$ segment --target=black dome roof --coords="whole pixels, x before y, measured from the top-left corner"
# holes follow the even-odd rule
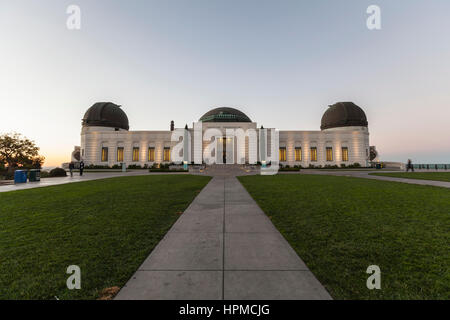
[[[362,126],[367,127],[368,123],[367,118],[363,110],[358,106],[352,102],[338,102],[333,105],[329,106],[329,108],[324,114],[321,120],[321,130],[339,127],[354,126]]]
[[[221,108],[216,108],[209,111],[203,115],[200,119],[200,121],[205,122],[251,122],[250,118],[242,112],[236,109],[232,108],[224,107],[219,107]]]
[[[129,125],[128,118],[124,111],[117,105],[113,103],[109,102],[97,102],[87,110],[82,120],[82,127],[94,126],[107,127],[119,128],[127,130],[129,129]]]

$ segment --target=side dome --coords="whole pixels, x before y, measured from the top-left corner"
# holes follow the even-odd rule
[[[220,107],[221,108],[216,108],[209,111],[202,116],[199,121],[206,122],[251,122],[250,118],[242,112],[234,108]]]
[[[338,102],[333,105],[329,106],[329,108],[323,115],[321,121],[321,130],[340,127],[355,126],[360,126],[367,127],[368,123],[366,115],[364,111],[358,106],[352,102]]]
[[[117,105],[113,103],[109,102],[97,102],[86,111],[82,120],[82,126],[85,127],[94,126],[119,128],[129,130],[129,125],[128,118],[125,112]]]

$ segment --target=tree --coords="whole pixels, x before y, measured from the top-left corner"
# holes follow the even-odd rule
[[[376,146],[370,146],[370,158],[369,156],[370,161],[373,161],[378,155],[378,153],[375,147]]]
[[[10,173],[16,167],[35,168],[40,168],[43,163],[45,158],[39,155],[39,147],[35,146],[35,142],[17,133],[9,133],[7,134],[0,135],[0,163],[7,166]]]

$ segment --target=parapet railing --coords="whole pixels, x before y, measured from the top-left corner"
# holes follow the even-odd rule
[[[414,169],[418,169],[435,170],[450,170],[450,164],[413,164]]]

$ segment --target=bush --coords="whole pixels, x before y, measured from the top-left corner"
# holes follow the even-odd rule
[[[40,172],[40,176],[41,178],[45,178],[50,177],[50,175],[48,171],[43,170],[43,171]]]
[[[280,168],[279,171],[300,171],[300,168],[298,167],[291,167],[285,166],[287,167]]]
[[[63,177],[67,176],[67,175],[66,171],[62,168],[56,168],[52,169],[49,173],[49,176],[52,177]]]
[[[187,172],[190,170],[178,169],[161,168],[151,168],[150,167],[149,172]]]
[[[357,162],[354,163],[349,165],[348,168],[359,168],[362,166]]]
[[[87,166],[86,165],[84,169],[109,169],[111,168],[107,165],[97,165],[91,164]]]
[[[133,164],[129,165],[128,164],[128,169],[142,169],[141,165]]]

